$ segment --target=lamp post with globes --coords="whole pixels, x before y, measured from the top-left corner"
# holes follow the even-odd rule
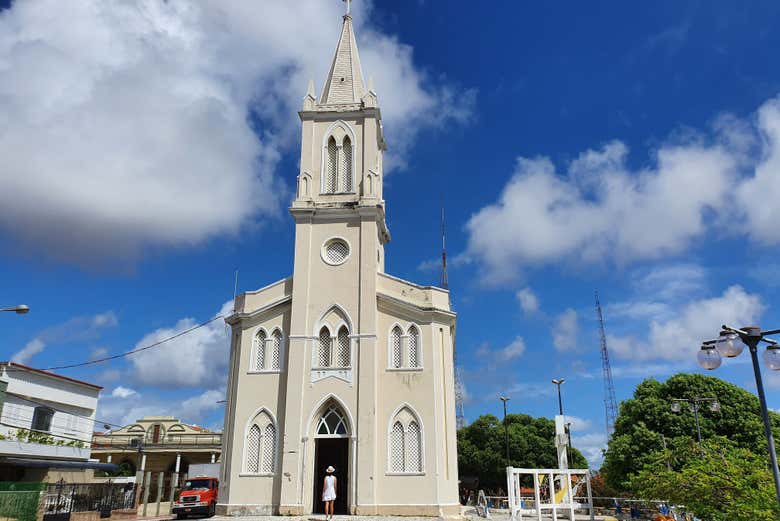
[[[763,331],[760,327],[752,326],[739,329],[723,325],[722,330],[718,339],[703,342],[697,357],[699,363],[704,369],[711,370],[717,369],[722,364],[722,357],[731,358],[739,356],[747,344],[751,357],[768,446],[778,503],[780,505],[780,475],[770,419],[768,411],[760,365],[758,359],[758,350],[761,343],[767,344],[766,350],[763,355],[764,364],[771,370],[780,371],[780,344],[768,337],[780,334],[780,329]]]
[[[715,398],[708,398],[696,397],[689,399],[672,399],[671,410],[676,413],[680,413],[682,410],[682,404],[687,403],[694,414],[697,433],[698,444],[701,446],[702,440],[701,430],[699,416],[700,404],[705,403],[709,403],[709,407],[711,411],[716,413],[720,411],[721,407],[719,401]]]

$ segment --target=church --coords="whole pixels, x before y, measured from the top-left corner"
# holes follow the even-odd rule
[[[311,82],[300,113],[302,124],[301,154],[296,197],[289,209],[295,224],[295,252],[292,276],[235,298],[235,312],[226,320],[232,329],[230,362],[218,513],[225,515],[304,515],[323,512],[322,487],[326,467],[334,466],[337,478],[336,514],[453,517],[459,515],[453,351],[456,325],[448,290],[409,282],[385,273],[385,249],[391,238],[385,219],[386,203],[383,197],[383,155],[386,150],[378,98],[371,82],[365,83],[351,18],[348,8],[329,74],[318,99]]]

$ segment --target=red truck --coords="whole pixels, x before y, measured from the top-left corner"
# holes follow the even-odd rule
[[[202,476],[198,476],[187,480],[177,500],[173,506],[172,513],[176,515],[177,519],[182,519],[190,515],[205,515],[209,517],[214,516],[217,502],[219,482],[217,478]]]

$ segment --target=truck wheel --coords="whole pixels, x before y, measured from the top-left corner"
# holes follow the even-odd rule
[[[210,505],[208,513],[208,517],[213,517],[215,514],[216,509],[216,505],[213,501]]]

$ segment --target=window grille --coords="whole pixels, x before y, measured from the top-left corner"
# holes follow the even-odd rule
[[[408,344],[409,346],[409,366],[413,368],[420,368],[420,337],[419,332],[416,327],[412,326],[409,330]]]
[[[402,333],[401,328],[397,326],[392,329],[391,335],[392,361],[392,368],[402,368]]]
[[[396,422],[392,428],[390,440],[391,471],[399,473],[404,472],[405,465],[404,464],[405,455],[404,444],[404,429],[401,422]]]
[[[328,142],[327,149],[327,157],[326,174],[324,188],[325,193],[336,193],[338,158],[338,149],[334,138],[331,137]]]
[[[414,472],[418,473],[422,471],[422,454],[421,445],[422,441],[420,428],[416,421],[412,421],[409,425],[407,432],[406,441],[405,445],[407,450],[406,465],[405,472]]]
[[[319,366],[323,368],[331,367],[331,338],[330,333],[327,328],[322,328],[319,337],[319,354],[318,358]]]
[[[350,352],[350,341],[349,334],[345,326],[339,330],[338,337],[338,367],[351,367]]]
[[[332,265],[338,265],[344,263],[349,254],[349,247],[344,241],[338,240],[332,240],[325,246],[325,258],[328,263]]]
[[[259,371],[263,370],[265,367],[265,347],[266,335],[264,331],[260,330],[255,336],[254,341],[254,354],[253,369]]]
[[[257,425],[253,425],[251,428],[247,437],[246,446],[246,455],[247,459],[246,464],[246,471],[249,473],[258,473],[259,469],[259,461],[261,438],[261,434],[260,429]]]
[[[282,334],[278,329],[273,334],[272,349],[271,368],[275,370],[279,370],[281,366],[281,355],[282,343],[283,339]]]
[[[43,432],[49,432],[51,429],[52,420],[54,415],[54,410],[48,407],[40,406],[34,409],[32,422],[30,429]]]
[[[266,425],[263,442],[262,467],[262,472],[269,474],[275,471],[276,438],[276,430],[273,424]]]
[[[348,137],[344,139],[341,156],[341,184],[342,192],[353,192],[352,181],[352,145],[350,140]]]

